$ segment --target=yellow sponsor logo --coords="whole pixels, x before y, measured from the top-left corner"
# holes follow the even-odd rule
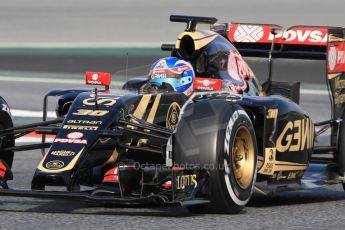
[[[314,140],[314,126],[310,118],[300,120],[290,121],[287,123],[277,139],[276,148],[278,152],[292,151],[301,151],[312,148]]]
[[[180,111],[180,107],[178,103],[177,102],[173,102],[170,106],[167,113],[166,122],[166,127],[171,129],[175,129],[178,123],[178,120]]]
[[[177,176],[177,187],[175,188],[180,189],[184,189],[189,186],[194,186],[194,188],[198,186],[197,185],[196,174],[191,174],[193,175],[187,175]]]
[[[267,114],[266,118],[269,119],[277,118],[278,114],[278,109],[269,109],[267,112]]]
[[[103,110],[90,110],[82,109],[78,109],[77,112],[74,112],[73,115],[86,116],[103,116],[109,113],[109,111]]]
[[[72,124],[80,124],[95,125],[101,125],[102,123],[102,121],[95,121],[89,120],[91,121],[87,120],[68,120],[67,123]]]
[[[48,161],[50,162],[46,163],[46,168],[49,169],[53,170],[56,169],[60,169],[64,167],[64,162],[58,160],[54,160],[52,161]]]
[[[100,104],[102,104],[106,106],[111,106],[115,104],[116,104],[117,100],[113,98],[98,98],[97,100],[97,104],[102,105]],[[84,99],[83,102],[84,105],[89,105],[91,106],[96,104],[95,102],[96,102],[95,98],[86,98],[88,99]]]

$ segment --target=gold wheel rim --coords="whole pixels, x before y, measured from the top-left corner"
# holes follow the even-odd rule
[[[253,181],[255,164],[255,157],[253,139],[251,135],[249,130],[245,126],[241,126],[236,132],[234,142],[232,148],[232,161],[234,176],[238,185],[243,189],[247,189]]]

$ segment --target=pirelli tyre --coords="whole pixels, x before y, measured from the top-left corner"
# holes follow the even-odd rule
[[[208,175],[207,183],[201,191],[196,196],[210,200],[210,204],[197,205],[188,207],[189,211],[200,213],[237,213],[241,211],[248,202],[252,194],[257,172],[257,144],[254,129],[250,117],[242,107],[236,104],[222,100],[217,99],[195,103],[190,105],[186,108],[176,129],[174,136],[174,162],[178,164],[198,167],[207,171]]]
[[[5,101],[1,96],[0,99],[0,132],[1,134],[1,130],[7,129],[13,127],[13,124],[11,116],[9,107]],[[1,159],[10,167],[12,166],[13,158],[13,151],[2,151],[1,148],[14,146],[14,138],[10,136],[10,137],[6,139],[0,140],[2,142],[0,148],[0,159]]]

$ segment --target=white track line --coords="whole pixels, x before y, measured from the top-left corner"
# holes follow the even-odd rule
[[[18,77],[4,76],[0,76],[0,81],[4,81],[19,82],[30,82],[47,83],[51,83],[68,84],[72,84],[85,85],[84,81],[82,80],[64,79],[58,79],[42,78],[38,78],[32,77],[34,78],[24,77]]]
[[[49,83],[70,84],[72,84],[85,85],[84,80],[78,79],[54,79],[50,78],[26,77],[18,77],[4,76],[0,76],[0,81],[24,82],[28,82]],[[300,91],[301,94],[310,95],[328,95],[328,94],[327,90],[317,89],[306,89],[302,88]],[[115,82],[117,81],[113,82],[112,81],[112,86],[119,87],[120,85],[120,87],[125,83],[121,82]]]
[[[13,117],[18,117],[35,118],[42,118],[43,116],[43,112],[41,111],[33,111],[27,110],[15,109],[11,109],[11,113]],[[52,111],[48,111],[47,116],[47,118],[56,118],[56,112]]]
[[[62,49],[69,48],[155,48],[159,49],[162,43],[158,42],[71,42],[65,43],[61,42],[41,42],[43,43],[33,42],[8,43],[2,42],[4,43],[0,43],[0,48],[44,48],[49,48],[47,49],[54,48],[52,49],[60,48],[64,48]]]
[[[20,77],[4,76],[0,76],[0,81],[20,82],[25,82],[36,83],[34,82],[41,83],[50,83],[67,84],[71,85],[72,84],[79,86],[85,86],[85,80],[81,79],[55,79],[49,78],[29,77]],[[123,82],[117,82],[115,81],[111,83],[111,86],[115,86],[116,87],[121,86],[125,83]]]
[[[16,143],[39,143],[43,140],[40,138],[28,137],[22,136],[24,137],[21,137],[15,140]],[[52,143],[54,140],[54,138],[47,138],[46,141],[48,143]]]
[[[300,92],[301,94],[308,95],[328,95],[328,91],[324,90],[312,89],[301,89]]]

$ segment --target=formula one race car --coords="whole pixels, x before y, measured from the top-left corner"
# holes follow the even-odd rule
[[[297,26],[287,30],[275,25],[231,24],[216,24],[216,18],[171,15],[170,21],[187,23],[186,30],[180,34],[174,45],[162,45],[162,49],[171,51],[171,56],[161,59],[152,65],[148,78],[128,80],[122,88],[137,92],[121,95],[109,92],[110,74],[89,71],[86,75],[87,84],[107,86],[105,90],[95,89],[50,90],[44,98],[44,121],[35,124],[13,127],[10,110],[4,99],[0,98],[0,174],[1,196],[13,196],[76,199],[103,203],[126,204],[140,204],[153,203],[185,206],[193,212],[237,213],[246,205],[254,191],[266,194],[271,192],[304,189],[326,184],[344,183],[345,161],[345,131],[343,127],[344,107],[345,37],[343,28]],[[299,82],[272,82],[272,71],[273,59],[292,59],[296,62],[308,59],[322,65],[325,69],[332,107],[332,117],[328,121],[313,123],[311,118],[299,105]],[[26,191],[8,188],[7,181],[13,178],[11,168],[14,152],[49,148],[34,173],[30,190]],[[268,57],[268,79],[261,85],[245,60]],[[15,146],[15,139],[34,131],[42,136],[42,143]],[[48,99],[50,96],[58,96],[57,119],[46,121]],[[314,147],[315,138],[331,127],[330,146]],[[212,25],[210,30],[200,31],[196,28],[199,23]],[[48,186],[66,187],[66,191],[51,191]],[[56,135],[51,144],[47,142],[45,136]],[[319,158],[316,154],[327,154],[328,158]]]

